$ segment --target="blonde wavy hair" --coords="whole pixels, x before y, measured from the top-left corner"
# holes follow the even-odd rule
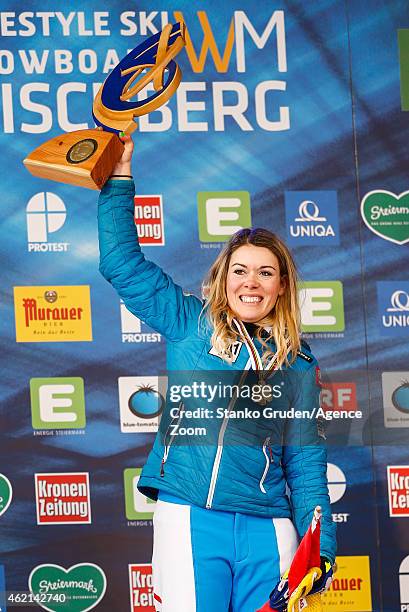
[[[278,236],[268,230],[261,228],[239,230],[234,234],[219,255],[211,267],[202,285],[202,294],[205,299],[204,310],[213,330],[211,341],[216,350],[223,359],[228,362],[232,361],[231,345],[237,340],[238,331],[233,324],[234,313],[230,308],[227,300],[226,281],[232,254],[240,247],[246,245],[252,245],[269,249],[278,258],[280,275],[285,284],[285,290],[283,295],[278,297],[275,306],[269,314],[257,323],[256,337],[260,342],[263,348],[262,361],[264,365],[272,357],[273,353],[268,345],[272,340],[275,344],[277,353],[277,369],[284,364],[289,365],[295,361],[300,345],[300,313],[297,288],[298,274],[293,258],[287,246]]]

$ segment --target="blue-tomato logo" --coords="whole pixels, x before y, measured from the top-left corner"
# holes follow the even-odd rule
[[[140,418],[151,419],[161,414],[164,406],[164,400],[160,393],[151,385],[140,385],[129,398],[128,403],[129,408],[134,415]]]
[[[407,413],[409,412],[409,382],[405,382],[395,389],[392,395],[392,403],[395,408],[402,412]]]

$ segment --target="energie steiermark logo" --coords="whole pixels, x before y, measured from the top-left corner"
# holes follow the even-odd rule
[[[337,191],[289,191],[285,193],[285,201],[287,236],[287,243],[294,246],[301,245],[339,245],[340,241],[339,234],[339,229]]]
[[[33,429],[79,429],[85,427],[86,422],[85,411],[84,380],[79,377],[63,377],[59,378],[32,378],[30,381],[30,388],[32,423]]]
[[[389,336],[400,336],[409,334],[409,281],[379,281],[377,284],[378,308],[380,323],[381,334]]]
[[[126,518],[129,520],[133,520],[152,519],[156,502],[148,498],[138,491],[137,486],[140,476],[142,468],[126,468],[124,472],[125,508]]]
[[[251,227],[251,219],[250,196],[248,191],[225,191],[223,192],[198,192],[198,208],[199,238],[201,242],[221,242],[226,241],[237,231],[246,227]]]
[[[65,222],[66,218],[66,210],[65,205],[61,198],[55,194],[50,192],[41,192],[34,195],[29,201],[26,208],[28,250],[34,252],[67,251],[68,243],[64,242],[50,242],[50,235],[61,229]]]
[[[309,281],[301,283],[299,292],[300,296],[301,317],[302,329],[305,332],[342,332],[345,328],[343,294],[343,287],[341,281]]]
[[[5,513],[10,505],[12,498],[12,486],[8,478],[4,475],[0,473],[0,516]]]
[[[52,612],[59,612],[63,610],[71,612],[86,612],[96,607],[102,599],[105,593],[107,581],[104,571],[98,566],[92,563],[79,563],[67,569],[55,564],[45,564],[35,567],[30,574],[28,583],[30,591],[35,595],[50,595],[50,601],[38,602],[39,607]]]
[[[401,245],[409,242],[409,190],[398,195],[385,190],[374,190],[365,195],[361,204],[361,214],[364,221],[368,228],[374,233],[384,239],[395,243]]]

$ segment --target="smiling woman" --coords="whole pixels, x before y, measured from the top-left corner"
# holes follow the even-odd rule
[[[297,419],[275,417],[270,407],[310,413],[319,408],[320,389],[317,362],[305,344],[301,347],[296,267],[288,248],[276,235],[265,229],[242,229],[231,238],[213,264],[203,286],[204,301],[183,291],[160,267],[146,260],[140,249],[134,221],[134,184],[131,176],[132,139],[124,137],[125,151],[101,193],[99,204],[100,271],[117,290],[128,310],[166,338],[168,361],[168,394],[158,433],[137,485],[140,492],[157,502],[154,515],[153,575],[155,608],[159,612],[253,612],[261,606],[290,563],[297,545],[297,535],[304,536],[317,505],[322,507],[321,555],[334,562],[336,544],[328,494],[326,451],[317,423],[311,418],[302,423]],[[322,590],[328,579],[313,587]],[[291,501],[286,494],[286,486],[291,492]]]

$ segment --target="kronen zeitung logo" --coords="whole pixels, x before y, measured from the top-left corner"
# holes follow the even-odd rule
[[[52,612],[58,612],[65,610],[72,612],[86,612],[96,607],[102,599],[105,593],[107,581],[104,571],[98,566],[92,563],[79,563],[67,569],[55,564],[43,564],[34,568],[29,577],[29,591],[38,597],[35,602],[41,607]]]
[[[155,597],[153,589],[152,567],[151,564],[129,564],[129,571],[130,596],[131,602],[131,612],[138,612],[142,610],[154,611],[156,609],[155,604]]]
[[[90,500],[89,477],[88,473],[41,473],[35,474],[35,487],[37,510],[37,525],[70,524],[87,524],[91,523],[91,509]]]
[[[163,246],[165,243],[163,217],[163,204],[161,195],[135,195],[134,200],[135,205],[134,212],[134,216],[140,245],[153,246]]]
[[[374,233],[384,239],[401,245],[409,242],[409,190],[398,195],[385,190],[374,190],[365,195],[361,204],[361,214],[364,221],[368,228]]]
[[[188,16],[181,11],[151,11],[124,11],[119,14],[85,10],[62,13],[47,13],[47,20],[36,13],[10,12],[7,20],[0,23],[0,35],[13,36],[40,36],[49,37],[51,49],[23,49],[17,56],[10,52],[4,53],[0,70],[3,80],[0,97],[4,133],[13,133],[18,130],[45,133],[57,128],[67,132],[94,126],[86,122],[86,115],[74,120],[78,113],[71,106],[83,100],[82,105],[86,107],[106,74],[118,64],[120,59],[116,50],[102,45],[79,50],[73,43],[70,50],[68,42],[83,37],[114,36],[120,23],[119,38],[139,35],[144,37],[156,34],[168,23],[175,21],[187,23],[186,51],[182,60],[185,78],[175,95],[177,109],[167,104],[138,120],[138,131],[161,132],[177,128],[184,132],[224,131],[231,128],[246,131],[259,129],[271,132],[284,131],[291,128],[290,112],[287,97],[287,46],[284,10],[275,10],[267,14],[260,27],[257,13],[253,18],[247,11],[237,10],[229,15],[210,19],[207,11],[201,10]],[[194,79],[197,74],[212,74],[217,73],[213,82]],[[136,97],[144,99],[154,90],[152,82]],[[50,80],[54,71],[51,96],[49,83],[42,82],[44,75]],[[186,64],[190,64],[191,80],[187,80]],[[22,72],[32,77],[31,82],[21,76]],[[59,41],[64,41],[64,48],[58,48]],[[95,75],[95,82],[90,82],[90,75]],[[206,120],[211,112],[213,118]]]
[[[409,517],[409,466],[387,466],[389,502],[389,513],[390,517]]]
[[[92,341],[90,294],[89,286],[50,286],[27,287],[14,287],[14,298],[16,329],[16,342],[23,342],[87,341]]]

